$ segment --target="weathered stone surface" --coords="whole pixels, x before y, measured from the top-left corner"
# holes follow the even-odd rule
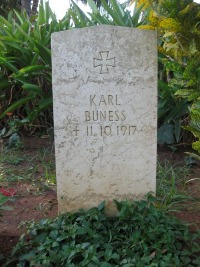
[[[98,205],[102,200],[107,200],[107,207],[112,211],[112,199],[136,199],[142,197],[148,192],[155,192],[156,180],[156,157],[157,113],[157,59],[156,32],[129,28],[103,25],[101,26],[70,30],[52,34],[53,86],[54,108],[55,140],[58,202],[60,212],[71,211],[81,208],[89,208]]]

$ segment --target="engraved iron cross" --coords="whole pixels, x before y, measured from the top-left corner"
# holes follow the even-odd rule
[[[101,51],[103,52],[99,52],[100,56],[100,59],[94,58],[93,57],[94,68],[99,66],[101,67],[100,74],[109,73],[109,71],[108,67],[115,67],[115,57],[111,58],[108,58],[109,51]]]

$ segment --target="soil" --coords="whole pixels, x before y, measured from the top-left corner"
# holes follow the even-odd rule
[[[1,145],[0,178],[0,188],[13,188],[17,192],[12,198],[13,201],[5,204],[13,207],[13,211],[6,211],[0,212],[4,215],[0,219],[0,251],[5,256],[4,261],[9,256],[10,252],[17,242],[21,234],[25,232],[24,228],[18,228],[19,224],[26,221],[35,220],[39,220],[43,218],[54,218],[58,213],[56,191],[55,183],[53,186],[51,180],[55,179],[55,166],[53,146],[52,141],[47,138],[30,137],[28,138],[23,138],[23,148],[19,149],[16,153],[7,154],[3,144]],[[195,231],[200,228],[200,179],[195,179],[200,177],[200,165],[198,162],[191,170],[188,177],[187,188],[188,194],[196,198],[196,203],[187,201],[179,212],[174,213],[180,220],[194,224],[191,229]],[[175,152],[168,148],[164,147],[158,147],[158,160],[161,162],[168,160],[172,163],[180,166],[184,166],[185,151],[188,151],[188,147],[178,147],[177,151]]]

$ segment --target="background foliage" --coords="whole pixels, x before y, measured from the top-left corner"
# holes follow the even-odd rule
[[[21,0],[1,0],[0,5],[0,15],[6,17],[7,17],[8,13],[14,9],[18,10],[19,12],[21,9]]]
[[[171,143],[180,141],[184,133],[183,128],[192,132],[197,141],[193,142],[193,148],[200,152],[199,138],[200,138],[199,115],[200,87],[200,5],[191,0],[170,0],[166,1],[142,0],[137,3],[145,3],[145,5],[150,11],[147,25],[143,26],[146,28],[153,28],[158,30],[159,69],[160,73],[159,76],[160,80],[159,85],[159,116],[164,117],[159,123],[161,123],[159,131],[163,133],[164,128],[167,132],[166,139],[160,142]],[[159,140],[159,132],[158,133],[158,142]]]
[[[18,126],[24,123],[28,123],[29,131],[34,128],[38,128],[42,131],[42,126],[48,127],[52,126],[52,92],[51,69],[51,49],[50,44],[52,32],[68,29],[69,25],[69,19],[67,16],[58,22],[50,8],[48,2],[40,4],[37,18],[30,20],[25,13],[21,14],[16,11],[10,12],[7,19],[0,17],[0,66],[1,70],[0,79],[0,96],[1,100],[0,109],[0,118],[5,124],[14,123]]]
[[[41,1],[39,10],[37,15],[30,18],[25,14],[21,14],[16,11],[10,12],[7,19],[0,17],[0,65],[1,69],[0,80],[1,91],[0,119],[4,119],[0,128],[8,127],[11,123],[16,125],[15,129],[26,122],[26,130],[32,132],[44,128],[46,129],[53,126],[52,111],[51,58],[50,36],[52,32],[70,29],[76,27],[85,27],[100,24],[107,24],[131,27],[138,27],[142,29],[156,29],[158,33],[159,71],[159,80],[158,87],[159,91],[158,112],[158,142],[162,144],[189,143],[193,140],[193,148],[200,153],[200,116],[199,112],[200,98],[200,5],[191,0],[133,0],[128,10],[128,3],[120,4],[115,0],[103,1],[96,3],[92,0],[87,1],[92,11],[87,15],[73,2],[65,17],[58,21],[47,3]],[[193,133],[193,139],[188,135],[187,130]],[[16,1],[16,8],[19,8]]]

